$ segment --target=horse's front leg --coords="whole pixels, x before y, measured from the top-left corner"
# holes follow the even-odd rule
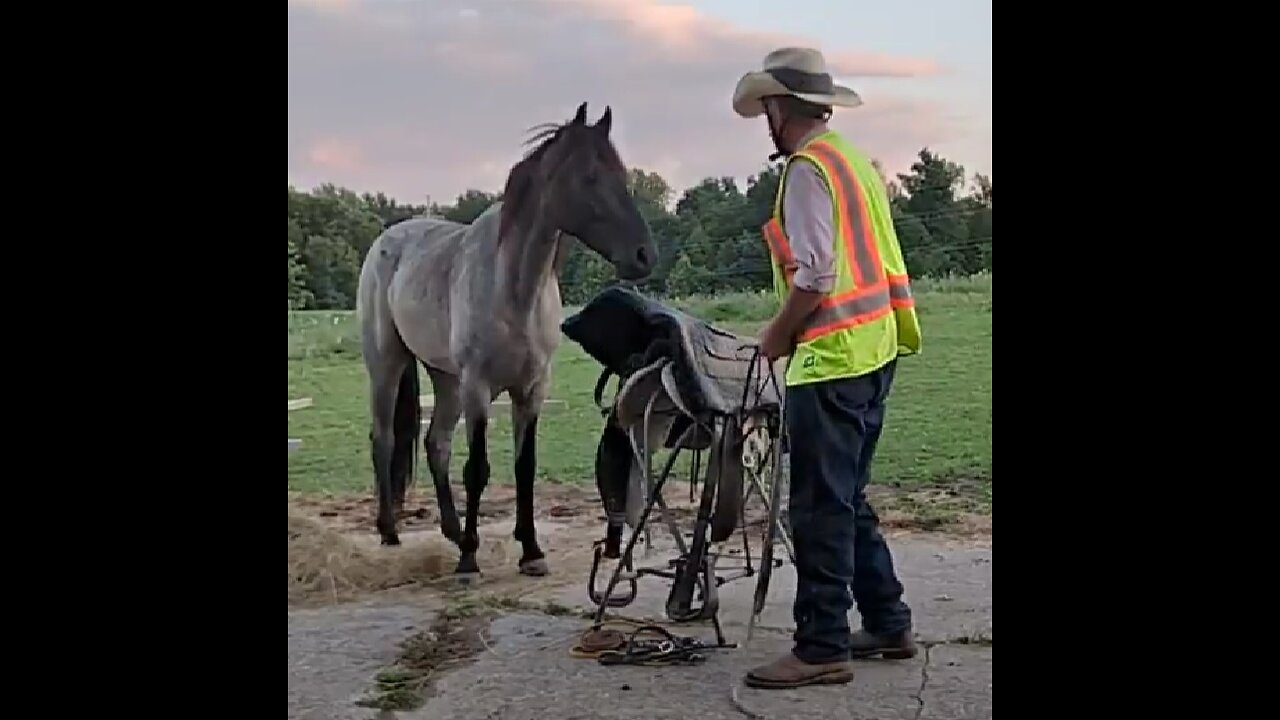
[[[533,576],[547,575],[548,567],[544,554],[537,541],[534,517],[534,485],[536,473],[536,438],[539,417],[545,394],[541,389],[528,393],[512,394],[512,409],[517,511],[513,537],[522,544],[522,553],[519,563],[520,573]]]
[[[450,485],[449,474],[453,437],[463,411],[458,377],[435,370],[428,370],[435,396],[433,412],[424,443],[436,493],[440,527],[443,535],[457,546],[461,544],[462,532]]]
[[[468,454],[463,471],[466,494],[465,525],[459,546],[460,556],[455,573],[461,575],[480,573],[475,553],[479,548],[478,526],[478,513],[481,497],[489,481],[490,469],[487,457],[487,413],[491,399],[488,387],[478,387],[464,381],[462,390]]]

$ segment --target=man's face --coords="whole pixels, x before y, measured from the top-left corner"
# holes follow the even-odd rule
[[[784,147],[784,142],[782,130],[784,124],[782,108],[778,98],[771,97],[763,100],[765,111],[766,121],[768,125],[770,137],[779,153],[787,153],[791,151]]]
[[[782,123],[782,117],[781,112],[777,98],[772,97],[763,99],[768,127],[774,135],[780,131]]]

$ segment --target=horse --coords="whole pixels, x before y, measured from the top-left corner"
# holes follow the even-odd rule
[[[357,315],[370,394],[371,444],[378,504],[376,527],[383,545],[399,545],[397,521],[412,472],[421,425],[417,363],[422,364],[434,389],[435,406],[423,443],[436,494],[441,533],[461,551],[455,572],[460,577],[479,573],[477,519],[480,501],[490,476],[487,448],[488,411],[494,399],[505,390],[511,399],[517,512],[513,537],[523,545],[518,567],[524,575],[544,576],[549,568],[537,538],[532,507],[538,418],[551,384],[551,359],[561,340],[562,302],[558,279],[575,240],[609,261],[620,280],[637,281],[649,277],[658,259],[657,247],[627,185],[627,170],[611,140],[612,111],[608,106],[595,124],[587,124],[585,101],[567,123],[538,125],[526,144],[539,143],[509,170],[501,199],[468,225],[433,217],[414,217],[385,228],[371,246],[362,265],[358,284]],[[468,456],[462,472],[466,494],[465,527],[461,529],[448,478],[453,436],[460,417],[465,417]]]

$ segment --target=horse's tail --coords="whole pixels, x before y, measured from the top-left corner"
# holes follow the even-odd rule
[[[394,447],[392,457],[392,482],[397,491],[397,499],[403,499],[403,489],[412,483],[417,459],[417,449],[421,434],[420,384],[416,360],[411,360],[406,366],[400,378],[396,398],[393,419]]]

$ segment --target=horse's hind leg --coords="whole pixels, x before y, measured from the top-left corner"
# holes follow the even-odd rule
[[[537,541],[534,519],[533,491],[536,473],[536,439],[539,414],[546,394],[540,388],[530,393],[512,393],[512,412],[515,459],[514,471],[516,483],[517,516],[513,537],[522,544],[522,553],[519,563],[520,573],[539,577],[548,573],[548,567],[544,554]]]
[[[453,436],[462,413],[462,407],[458,377],[428,368],[427,372],[433,386],[434,406],[425,441],[425,448],[436,494],[442,534],[456,545],[461,543],[462,533],[449,482],[449,469]]]
[[[460,556],[455,572],[460,575],[480,572],[475,556],[479,546],[478,527],[478,511],[481,497],[489,481],[490,467],[487,456],[487,417],[488,407],[492,399],[487,383],[471,381],[464,377],[461,386],[462,407],[465,418],[468,447],[468,457],[463,469],[466,494],[465,527],[459,546]]]
[[[395,490],[392,479],[392,466],[395,447],[395,416],[398,390],[402,375],[411,359],[405,352],[404,356],[382,357],[370,372],[371,414],[372,424],[371,441],[378,500],[378,509],[376,525],[383,545],[399,545],[395,510]]]
[[[398,388],[393,420],[394,439],[390,471],[394,509],[397,517],[403,514],[407,486],[411,482],[418,439],[421,429],[420,389],[416,363],[410,360],[402,371]]]

